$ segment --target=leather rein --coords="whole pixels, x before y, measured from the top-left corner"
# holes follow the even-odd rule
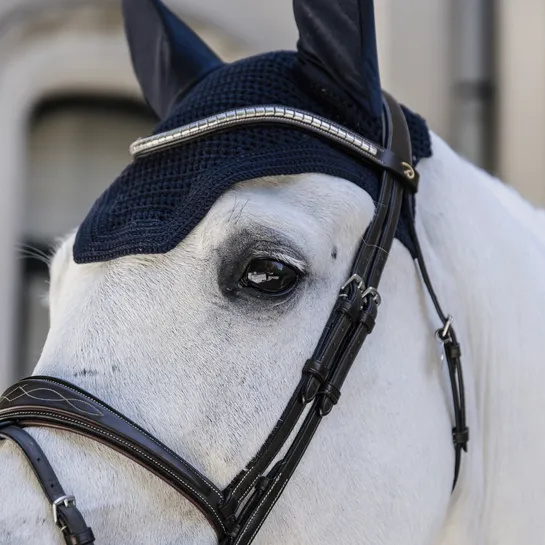
[[[436,335],[443,345],[450,378],[454,411],[453,441],[455,452],[453,489],[459,476],[462,451],[467,451],[469,432],[466,423],[464,391],[460,350],[450,317],[443,313],[431,284],[414,228],[412,196],[417,190],[418,174],[413,168],[410,136],[403,112],[395,100],[384,92],[383,111],[383,148],[337,125],[308,113],[275,106],[266,106],[225,113],[163,135],[158,135],[134,143],[133,155],[148,153],[232,125],[253,122],[288,123],[324,136],[382,169],[381,187],[375,215],[366,232],[354,260],[349,278],[343,285],[312,357],[304,364],[300,380],[276,425],[256,455],[225,489],[221,490],[191,465],[135,423],[99,399],[74,385],[54,377],[36,376],[23,379],[12,386],[0,397],[0,438],[14,441],[23,451],[52,507],[53,518],[68,545],[85,545],[94,543],[94,536],[77,507],[74,497],[65,493],[45,455],[37,443],[23,428],[28,427],[48,427],[74,432],[104,444],[133,460],[165,481],[202,511],[216,531],[219,545],[250,545],[297,467],[323,418],[328,415],[339,400],[343,383],[364,341],[373,329],[381,301],[378,286],[394,237],[403,205],[411,216],[409,222],[416,249],[416,259],[423,279],[442,324]],[[270,467],[297,426],[299,426],[285,454]]]

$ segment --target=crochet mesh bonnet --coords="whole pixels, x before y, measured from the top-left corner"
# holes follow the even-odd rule
[[[337,123],[374,142],[381,142],[381,95],[373,18],[366,7],[369,3],[343,0],[342,11],[327,0],[294,1],[294,10],[300,34],[296,52],[285,51],[268,53],[225,64],[181,21],[158,0],[125,0],[124,5],[125,25],[134,68],[147,102],[162,120],[154,132],[159,133],[235,108],[273,104],[305,110]],[[232,128],[135,159],[97,200],[78,230],[73,250],[74,260],[79,263],[103,261],[134,254],[169,252],[183,240],[208,212],[218,198],[238,182],[261,177],[317,172],[343,178],[356,184],[377,200],[380,180],[379,171],[330,141],[295,127],[257,124]],[[430,136],[425,121],[404,107],[411,136],[414,164],[431,154]],[[415,255],[404,213],[395,236]],[[330,22],[327,28],[315,24],[316,20]]]

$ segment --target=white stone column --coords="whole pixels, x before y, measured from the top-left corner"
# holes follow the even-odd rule
[[[430,127],[447,141],[450,137],[451,96],[450,96],[452,80],[451,74],[450,41],[450,0],[375,0],[376,9],[379,17],[386,15],[388,24],[379,23],[376,28],[381,34],[379,42],[386,41],[379,53],[385,52],[388,57],[380,59],[383,76],[382,81],[383,87],[390,91],[400,101],[426,118]]]
[[[65,32],[57,31],[55,39],[33,40],[13,50],[11,57],[0,64],[0,163],[2,170],[0,181],[0,389],[4,389],[13,378],[15,343],[17,338],[15,318],[18,286],[16,246],[21,239],[24,205],[23,198],[26,179],[26,143],[29,117],[33,109],[39,101],[59,93],[84,92],[132,98],[138,97],[137,87],[128,61],[126,47],[121,33],[84,33],[70,30]]]
[[[499,175],[506,182],[512,185],[536,205],[545,206],[545,0],[498,0],[498,38],[499,80],[498,115],[499,128],[498,143]]]

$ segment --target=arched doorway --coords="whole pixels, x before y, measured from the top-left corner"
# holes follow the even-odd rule
[[[48,267],[46,261],[35,254],[49,254],[59,238],[78,226],[95,200],[131,160],[127,146],[137,138],[150,133],[156,121],[150,110],[140,103],[128,100],[107,99],[94,96],[68,96],[42,102],[35,109],[30,119],[28,139],[28,163],[24,198],[23,239],[21,243],[21,279],[19,290],[19,336],[17,360],[17,378],[29,374],[38,360],[49,326],[48,310],[45,298],[48,286]]]

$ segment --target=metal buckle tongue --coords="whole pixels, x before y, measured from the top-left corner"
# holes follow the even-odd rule
[[[435,335],[438,341],[442,342],[444,344],[451,342],[450,330],[452,326],[454,319],[452,315],[448,315],[447,319],[442,329],[440,328],[436,330]]]

